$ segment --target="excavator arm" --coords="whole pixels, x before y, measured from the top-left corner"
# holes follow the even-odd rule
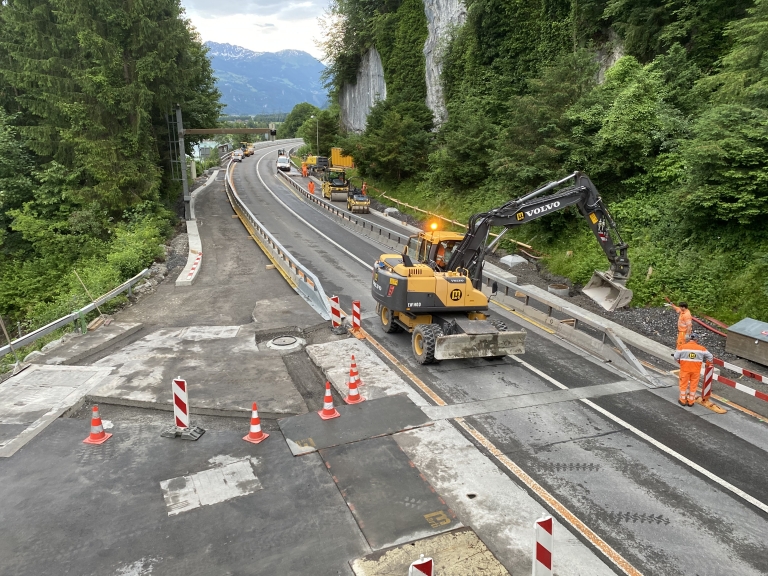
[[[622,241],[616,226],[593,183],[587,176],[578,171],[562,180],[548,184],[523,197],[512,200],[501,206],[484,213],[475,214],[470,219],[467,234],[453,252],[444,269],[453,271],[466,270],[474,286],[479,289],[482,282],[482,266],[484,258],[489,249],[487,242],[491,227],[504,226],[505,231],[574,205],[589,225],[610,263],[610,269],[605,272],[597,272],[582,291],[610,311],[627,304],[632,299],[632,292],[624,287],[630,274],[630,264],[627,254],[627,244]],[[573,184],[546,196],[540,195],[572,180]]]

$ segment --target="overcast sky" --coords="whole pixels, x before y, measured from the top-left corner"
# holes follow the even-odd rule
[[[304,50],[319,59],[323,55],[314,43],[321,38],[321,28],[318,20],[328,5],[328,0],[181,0],[187,15],[204,40],[232,44],[261,52],[275,52],[286,49]]]

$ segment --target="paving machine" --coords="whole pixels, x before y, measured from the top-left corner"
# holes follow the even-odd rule
[[[322,172],[322,193],[323,197],[332,201],[347,201],[350,190],[350,183],[346,176],[346,171],[342,168],[336,167],[332,167]]]
[[[508,331],[505,323],[488,318],[488,298],[481,292],[483,259],[492,250],[506,231],[551,213],[574,205],[587,221],[611,264],[609,271],[596,273],[582,291],[610,312],[631,302],[632,293],[625,285],[630,273],[627,245],[622,242],[615,224],[591,180],[584,174],[577,172],[559,181],[550,183],[528,194],[489,211],[471,216],[467,234],[434,230],[411,237],[402,254],[385,254],[373,265],[372,296],[377,302],[377,313],[384,331],[388,333],[407,331],[411,333],[413,354],[419,363],[426,364],[439,360],[476,357],[493,358],[524,352],[525,331]],[[486,244],[492,226],[503,226],[504,230],[490,246]],[[572,184],[545,196],[540,196],[572,180]]]

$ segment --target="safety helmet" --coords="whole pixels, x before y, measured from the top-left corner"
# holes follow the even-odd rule
[[[691,334],[689,337],[690,340],[696,340],[699,338],[699,334],[697,333],[691,333]]]

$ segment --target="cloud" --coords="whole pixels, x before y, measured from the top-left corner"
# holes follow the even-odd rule
[[[285,19],[299,15],[303,18],[320,16],[328,5],[327,0],[289,0],[285,1],[265,0],[240,0],[225,2],[214,0],[182,0],[182,3],[191,17],[193,13],[204,18],[209,18],[234,15],[281,16]]]
[[[277,18],[266,18],[252,14],[229,14],[220,16],[206,17],[190,12],[188,16],[200,34],[203,40],[236,45],[258,52],[275,52],[287,49],[302,50],[319,59],[323,56],[315,41],[322,38],[324,33],[317,18],[309,17],[298,19],[294,16],[290,21]]]

